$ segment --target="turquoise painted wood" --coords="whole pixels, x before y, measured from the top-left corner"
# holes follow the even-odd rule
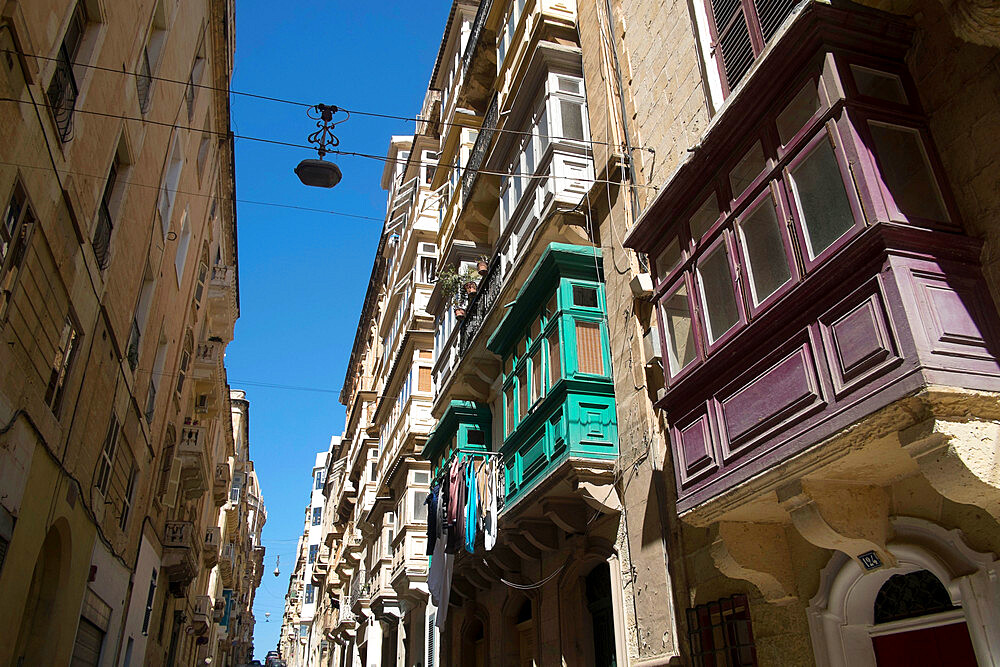
[[[492,440],[491,433],[492,413],[488,405],[475,402],[453,400],[449,405],[444,414],[429,435],[422,452],[422,456],[431,462],[434,477],[450,463],[452,458],[457,455],[460,460],[477,452],[487,452],[492,450]]]
[[[504,438],[500,450],[503,455],[506,474],[506,509],[568,457],[614,460],[618,454],[618,433],[612,379],[605,296],[599,248],[551,243],[518,293],[517,299],[486,345],[503,359],[502,423]]]

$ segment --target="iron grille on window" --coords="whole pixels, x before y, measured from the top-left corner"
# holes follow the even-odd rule
[[[689,636],[694,664],[706,667],[755,667],[757,663],[747,599],[745,595],[735,595],[729,598],[725,598],[695,607],[687,610]]]
[[[480,129],[461,178],[462,198],[463,207],[467,204],[472,188],[484,161],[496,129],[499,118],[498,96],[494,95],[486,112]]]
[[[721,68],[727,92],[735,88],[750,69],[754,60],[763,50],[785,19],[789,16],[800,0],[709,0],[709,8],[713,23],[713,48],[718,50],[717,54],[721,61]]]
[[[934,574],[926,570],[920,570],[912,573],[892,575],[879,590],[874,605],[874,622],[878,624],[949,611],[955,608],[947,590]]]
[[[97,220],[92,241],[93,249],[99,266],[102,270],[107,268],[110,258],[110,244],[113,225],[110,210],[110,200],[116,184],[117,176],[116,166],[112,164],[98,210]]]
[[[139,69],[136,75],[136,85],[141,112],[145,113],[148,109],[152,82],[151,68],[147,51],[144,48],[140,56]]]
[[[65,142],[72,138],[73,124],[73,114],[79,91],[73,70],[73,64],[82,44],[87,18],[83,5],[79,2],[75,7],[58,52],[54,72],[46,93],[47,100],[55,121],[61,141]]]
[[[133,372],[137,368],[139,356],[139,345],[141,333],[137,320],[133,319],[126,354],[130,368]]]

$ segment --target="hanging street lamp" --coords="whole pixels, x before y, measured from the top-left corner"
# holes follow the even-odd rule
[[[337,125],[349,119],[350,113],[333,105],[319,104],[308,109],[306,113],[309,118],[316,121],[317,131],[308,136],[308,141],[316,145],[319,159],[307,159],[300,162],[294,171],[304,185],[315,187],[332,188],[340,182],[342,175],[340,168],[334,163],[324,160],[324,156],[339,144],[339,139],[334,135],[333,131]],[[333,117],[341,111],[347,115],[341,120],[334,122]]]

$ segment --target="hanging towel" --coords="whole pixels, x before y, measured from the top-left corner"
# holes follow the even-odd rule
[[[439,630],[444,631],[446,621],[449,608],[450,594],[454,561],[454,555],[445,553],[442,559],[443,562],[441,580],[441,588],[439,599],[435,601],[435,605],[438,609],[435,624]]]
[[[478,498],[477,467],[478,460],[469,457],[466,461],[466,473],[465,477],[468,496],[466,500],[466,516],[464,536],[466,552],[475,553],[475,543],[477,532],[479,502]]]
[[[465,514],[464,483],[464,464],[456,458],[452,463],[449,474],[449,493],[446,553],[453,553],[457,552],[464,537],[464,518]]]
[[[483,521],[484,545],[486,550],[490,551],[495,546],[497,535],[497,496],[498,492],[497,475],[497,469],[501,467],[496,457],[490,459],[485,469],[486,487],[486,500]]]

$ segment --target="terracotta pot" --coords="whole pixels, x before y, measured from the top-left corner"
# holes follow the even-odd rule
[[[459,308],[455,307],[454,311],[456,318],[460,320],[465,318],[466,312],[465,308]]]
[[[477,283],[470,281],[465,283],[464,287],[467,294],[471,295],[477,293]]]
[[[485,276],[488,271],[489,266],[487,262],[479,261],[477,264],[477,270],[481,276]]]

